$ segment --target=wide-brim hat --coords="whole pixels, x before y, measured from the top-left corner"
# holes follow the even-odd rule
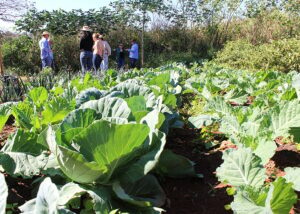
[[[80,30],[83,31],[87,31],[91,32],[92,30],[87,26],[82,26],[84,27]]]
[[[50,35],[51,34],[47,31],[44,31],[42,34],[42,36],[46,35]]]

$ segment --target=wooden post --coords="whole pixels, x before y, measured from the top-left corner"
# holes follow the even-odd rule
[[[4,71],[3,60],[1,49],[1,45],[0,47],[0,75],[3,76],[4,75]]]
[[[141,49],[141,67],[145,66],[144,65],[144,33],[145,29],[146,15],[146,11],[143,11],[143,17],[142,30],[142,34]]]

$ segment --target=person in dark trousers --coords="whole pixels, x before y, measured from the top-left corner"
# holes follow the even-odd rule
[[[139,49],[138,45],[135,40],[132,40],[131,43],[132,47],[131,45],[131,49],[127,49],[127,51],[129,51],[130,67],[130,68],[134,69],[132,68],[136,68],[136,65],[139,58]]]
[[[116,50],[116,57],[117,63],[117,67],[119,70],[124,69],[125,61],[125,52],[123,44],[119,44],[119,46]]]
[[[93,49],[93,45],[94,43],[93,41],[91,29],[87,26],[83,26],[82,30],[81,28],[80,41],[80,61],[82,69],[83,74],[87,73],[86,72],[86,71],[90,71],[92,68]]]

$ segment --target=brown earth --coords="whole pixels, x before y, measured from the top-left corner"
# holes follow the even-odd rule
[[[201,179],[197,178],[175,179],[166,179],[162,184],[167,195],[168,202],[165,208],[169,214],[218,214],[233,213],[225,210],[224,206],[228,204],[232,201],[232,197],[227,195],[225,188],[221,189],[214,188],[219,184],[215,175],[216,168],[220,166],[222,162],[222,153],[218,152],[210,154],[206,152],[204,148],[198,145],[194,142],[197,138],[199,130],[185,129],[182,130],[178,129],[168,135],[167,148],[178,154],[187,157],[195,163],[196,172],[203,174],[204,178]]]

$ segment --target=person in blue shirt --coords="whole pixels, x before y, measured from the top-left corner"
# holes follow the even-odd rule
[[[39,42],[39,45],[41,52],[42,68],[49,67],[51,67],[52,62],[51,53],[52,53],[50,45],[48,40],[49,38],[49,32],[46,31],[42,33],[42,38]]]
[[[136,65],[139,58],[139,49],[138,45],[135,40],[132,40],[131,43],[132,47],[131,45],[131,49],[127,49],[128,52],[129,50],[130,69],[131,68],[136,68]]]

